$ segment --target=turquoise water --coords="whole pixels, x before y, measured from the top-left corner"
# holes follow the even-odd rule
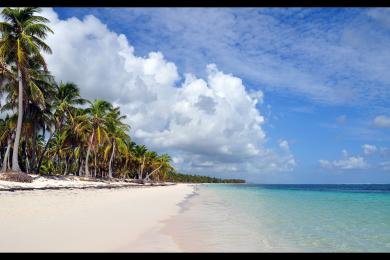
[[[183,239],[190,234],[197,238],[196,246],[203,251],[297,251],[320,252],[390,252],[390,185],[219,185],[199,185],[197,194],[187,206],[177,221],[181,227],[177,234],[178,240]]]

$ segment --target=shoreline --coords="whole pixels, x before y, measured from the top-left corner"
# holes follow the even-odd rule
[[[185,248],[181,244],[177,239],[172,228],[172,221],[179,217],[184,211],[188,210],[188,205],[197,194],[198,185],[203,185],[200,183],[182,183],[178,185],[185,185],[191,187],[192,191],[186,194],[184,198],[180,202],[176,204],[177,208],[176,212],[168,217],[160,221],[159,224],[145,232],[139,237],[139,241],[135,244],[131,245],[132,249],[129,251],[129,246],[126,251],[126,249],[119,251],[123,252],[186,252]],[[145,245],[151,243],[155,243],[152,248],[145,246]],[[164,244],[159,243],[164,240]]]
[[[156,186],[152,189],[115,188],[111,189],[79,189],[75,188],[56,190],[27,190],[15,192],[0,191],[0,208],[5,210],[0,210],[0,252],[129,252],[182,251],[171,237],[157,232],[165,226],[166,221],[179,213],[181,209],[180,204],[193,194],[195,184],[176,184],[176,185]],[[154,187],[141,185],[136,187]]]

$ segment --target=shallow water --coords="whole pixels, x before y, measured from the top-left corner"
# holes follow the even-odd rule
[[[182,205],[183,210],[179,215],[171,219],[163,232],[169,233],[184,251],[293,251],[316,252],[390,252],[390,185],[236,185],[211,184],[198,186],[196,194]]]

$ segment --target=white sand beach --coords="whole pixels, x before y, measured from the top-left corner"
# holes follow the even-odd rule
[[[81,188],[83,189],[90,188],[114,188],[123,187],[146,186],[132,182],[116,179],[106,180],[73,176],[45,176],[35,175],[29,174],[33,179],[32,183],[27,183],[10,181],[0,180],[0,191],[17,190],[49,189]],[[164,183],[169,185],[170,183]]]
[[[193,185],[185,184],[176,185],[136,188],[106,189],[74,190],[50,190],[18,191],[14,192],[0,191],[0,252],[127,252],[150,251],[181,251],[175,243],[170,236],[157,232],[164,226],[164,222],[179,212],[180,208],[178,204],[184,201],[187,196],[193,193]]]

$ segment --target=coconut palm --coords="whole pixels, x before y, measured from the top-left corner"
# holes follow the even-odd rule
[[[54,78],[43,69],[41,65],[33,61],[32,62],[29,70],[30,80],[35,84],[30,84],[30,88],[26,88],[25,98],[26,96],[26,113],[25,118],[23,121],[24,124],[29,123],[31,126],[31,131],[28,136],[31,140],[31,166],[36,172],[36,159],[38,155],[36,147],[36,141],[37,141],[39,132],[42,131],[42,135],[44,136],[47,125],[51,123],[52,117],[52,109],[53,97],[55,97]]]
[[[61,132],[63,136],[63,141],[65,146],[70,148],[70,152],[73,159],[77,164],[76,175],[81,175],[82,169],[83,160],[82,156],[84,151],[87,146],[87,142],[89,134],[88,129],[91,126],[86,122],[89,122],[89,116],[86,110],[81,108],[75,108],[72,112],[68,113],[67,119],[63,127]]]
[[[145,167],[146,155],[147,151],[148,151],[145,145],[136,145],[133,150],[133,154],[136,161],[137,169],[137,178],[140,180],[144,179],[143,178],[143,172]]]
[[[40,167],[42,163],[43,158],[47,150],[48,145],[52,142],[53,137],[59,132],[62,132],[64,126],[71,116],[77,109],[77,107],[86,103],[86,100],[81,97],[79,89],[76,84],[72,83],[61,83],[59,84],[52,84],[53,90],[51,94],[52,96],[52,103],[51,101],[52,113],[51,118],[47,117],[46,123],[48,124],[51,129],[51,134],[48,140],[45,148],[40,156],[37,168],[36,173],[39,174]]]
[[[152,176],[152,175],[156,175],[158,179],[164,179],[165,175],[169,172],[173,170],[173,168],[170,164],[171,158],[168,154],[162,154],[162,155],[155,157],[154,155],[151,159],[151,172],[146,175],[145,180],[149,181]]]
[[[10,155],[11,144],[14,137],[14,131],[16,123],[16,116],[11,116],[11,117],[7,114],[7,115],[5,119],[0,122],[2,122],[0,132],[0,143],[2,146],[6,146],[6,149],[4,153],[1,172],[5,172],[10,169],[9,155]]]
[[[0,23],[1,40],[0,41],[0,58],[7,64],[14,65],[17,69],[18,91],[18,117],[12,157],[12,171],[20,171],[18,159],[18,152],[21,132],[22,128],[23,114],[24,106],[23,92],[26,85],[31,85],[35,84],[30,79],[28,61],[32,59],[41,64],[46,70],[46,63],[40,51],[51,53],[51,49],[44,41],[48,32],[53,32],[45,23],[50,22],[47,18],[35,15],[35,13],[40,12],[40,8],[31,7],[23,8],[11,8],[7,7],[2,10],[1,14],[5,21]]]
[[[128,154],[126,143],[131,141],[127,133],[130,127],[121,121],[127,117],[120,114],[119,106],[111,109],[107,115],[106,120],[106,124],[107,132],[110,142],[106,147],[104,154],[104,158],[107,159],[109,150],[111,150],[111,155],[109,161],[109,173],[108,177],[111,178],[113,177],[113,163],[116,150],[123,154]]]
[[[86,110],[89,116],[88,120],[84,121],[81,127],[85,131],[89,133],[88,144],[87,152],[85,162],[85,174],[88,178],[90,176],[89,167],[89,158],[92,149],[95,155],[94,162],[94,175],[96,178],[97,162],[97,156],[99,145],[101,145],[103,139],[106,140],[108,139],[107,128],[107,114],[110,109],[112,109],[112,105],[108,102],[97,98],[94,102],[89,102],[89,106]]]

